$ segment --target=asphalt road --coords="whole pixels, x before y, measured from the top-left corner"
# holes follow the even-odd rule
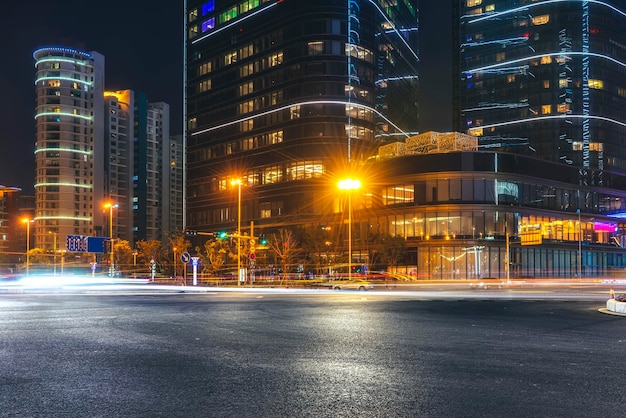
[[[333,293],[229,292],[138,294],[93,291],[81,293],[0,294],[0,417],[623,417],[626,403],[626,318],[599,313],[600,301],[460,299],[351,292]]]

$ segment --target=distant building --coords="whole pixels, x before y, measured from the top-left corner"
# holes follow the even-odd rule
[[[118,205],[113,218],[113,237],[127,240],[132,245],[140,240],[165,240],[168,233],[182,230],[182,220],[180,216],[182,209],[182,146],[170,137],[169,121],[170,117],[168,104],[160,102],[151,104],[144,93],[131,90],[105,91],[106,112],[105,171],[105,199]],[[172,220],[172,206],[177,217]]]
[[[22,226],[19,218],[18,203],[19,194],[22,189],[15,187],[9,187],[0,185],[0,254],[17,251],[17,246],[18,236],[15,231]]]
[[[36,70],[35,88],[36,94],[35,122],[36,126],[35,163],[36,167],[34,245],[45,250],[53,250],[55,238],[70,235],[102,235],[105,217],[102,212],[104,168],[104,94],[105,63],[104,56],[96,52],[87,52],[61,47],[44,47],[33,52]]]
[[[104,57],[96,52],[84,52],[62,47],[52,47],[35,50],[37,103],[36,116],[37,135],[36,146],[36,207],[33,245],[50,252],[56,244],[61,249],[67,235],[99,236],[108,237],[112,230],[113,237],[126,240],[132,245],[140,240],[163,240],[170,233],[182,230],[182,140],[170,137],[170,112],[168,103],[158,102],[150,103],[144,93],[131,90],[104,91]],[[111,214],[104,206],[108,201],[116,206]]]

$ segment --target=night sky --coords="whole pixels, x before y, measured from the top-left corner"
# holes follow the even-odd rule
[[[169,103],[171,114],[171,134],[182,133],[183,9],[183,1],[116,0],[89,2],[82,0],[27,0],[6,2],[0,15],[0,36],[4,63],[0,68],[1,111],[0,116],[0,185],[20,187],[25,195],[34,195],[34,150],[35,134],[34,108],[35,104],[33,51],[44,46],[64,46],[86,51],[97,51],[105,56],[106,90],[129,89],[145,92],[151,102],[163,101]],[[423,96],[426,100],[421,107],[421,130],[449,131],[451,127],[451,79],[449,46],[451,42],[451,5],[444,1],[422,0],[420,22],[421,38],[420,53],[422,65],[420,76]]]

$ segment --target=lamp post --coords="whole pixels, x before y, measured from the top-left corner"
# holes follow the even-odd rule
[[[109,226],[110,248],[110,277],[113,277],[115,273],[114,254],[113,228],[113,209],[118,207],[118,204],[114,204],[111,202],[107,202],[104,207],[109,209]]]
[[[176,279],[177,267],[177,259],[176,254],[177,248],[175,247],[173,247],[173,261],[174,269],[173,276],[174,274],[174,279]]]
[[[580,209],[577,209],[578,219],[578,261],[578,277],[580,281],[582,278],[582,233],[581,214]]]
[[[26,223],[27,232],[26,241],[26,276],[29,276],[29,261],[30,241],[30,224],[32,220],[28,218],[24,218],[21,222]]]
[[[241,188],[242,182],[240,178],[235,179],[231,180],[231,185],[233,186],[237,185],[238,189],[238,198],[237,221],[237,274],[238,286],[241,282]]]
[[[352,205],[351,200],[352,190],[355,190],[361,187],[361,181],[354,179],[344,179],[346,180],[341,180],[338,184],[339,189],[347,191],[348,197],[348,280],[351,280],[352,276]]]

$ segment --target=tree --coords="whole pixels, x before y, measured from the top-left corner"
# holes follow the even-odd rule
[[[300,251],[297,247],[297,242],[296,242],[292,231],[281,228],[278,235],[272,233],[269,246],[275,257],[281,261],[283,274],[288,273],[288,268],[294,258]]]
[[[169,235],[168,239],[169,243],[171,252],[174,260],[182,254],[182,253],[187,252],[191,244],[187,239],[183,231]],[[176,277],[179,270],[184,272],[184,263],[180,262],[173,261],[172,272],[173,270],[173,276]]]
[[[114,251],[116,267],[119,269],[125,267],[127,270],[131,268],[133,261],[133,251],[130,247],[129,241],[119,239],[121,240],[116,240]]]
[[[325,227],[317,227],[305,233],[303,241],[303,247],[307,254],[307,259],[313,266],[317,275],[323,274],[323,272],[328,268],[328,264],[333,264],[338,255],[333,247],[333,243],[329,234],[329,229]]]
[[[382,260],[390,267],[397,267],[400,260],[405,252],[406,248],[406,242],[404,238],[400,236],[389,236],[383,240]]]
[[[230,250],[227,240],[217,238],[217,239],[213,241],[209,240],[204,243],[204,252],[201,253],[201,257],[203,261],[203,266],[210,274],[215,275],[222,269],[225,263],[227,255],[229,254]]]
[[[157,263],[161,262],[162,254],[163,251],[161,241],[156,240],[152,240],[148,241],[141,240],[136,243],[138,250],[139,263],[146,265],[149,270],[152,266],[152,262]]]

